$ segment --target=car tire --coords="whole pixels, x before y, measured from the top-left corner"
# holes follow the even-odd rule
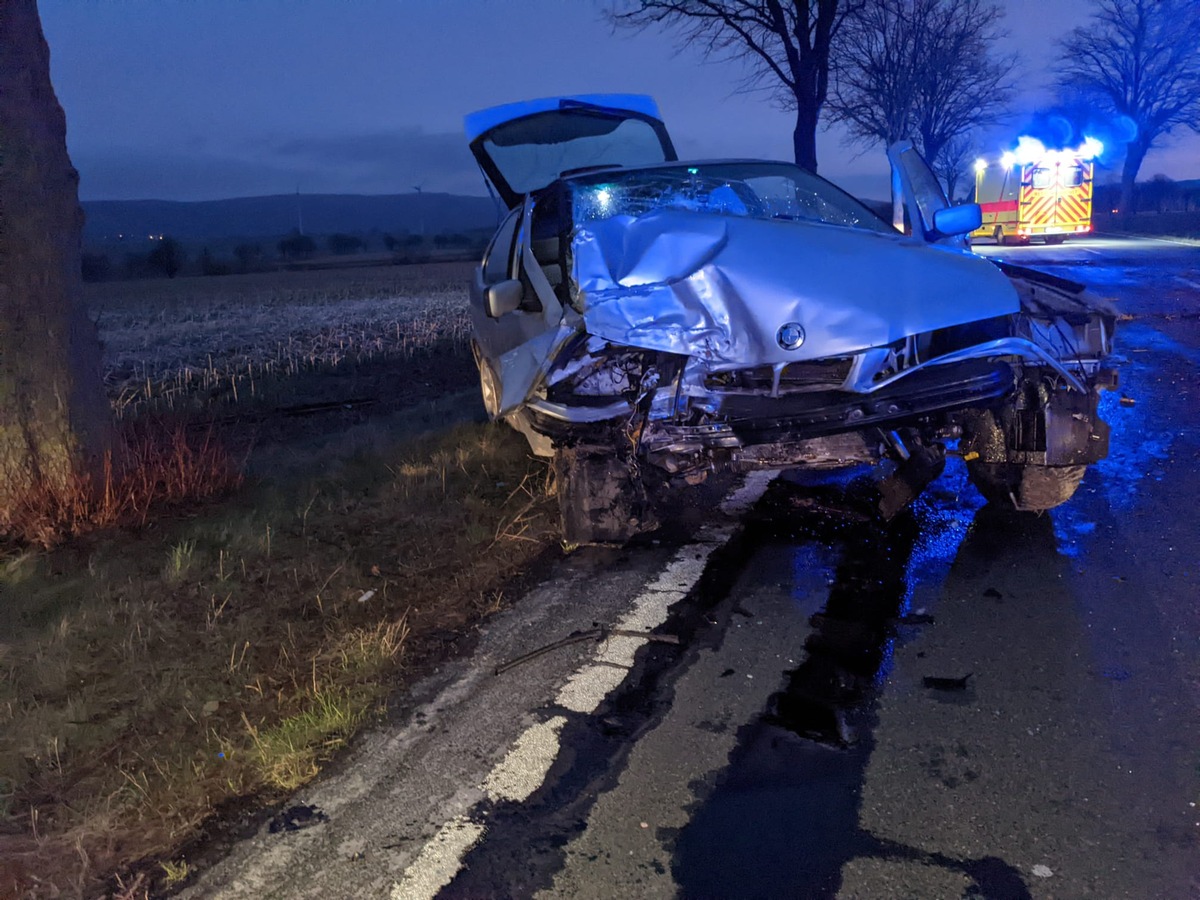
[[[1012,463],[987,463],[980,461],[969,461],[966,466],[971,481],[989,503],[1022,511],[1040,512],[1063,504],[1073,496],[1087,469],[1087,465],[1067,466],[1052,466]]]
[[[1045,241],[1047,245],[1059,245],[1064,243],[1067,238],[1063,235],[1052,235],[1046,237]]]
[[[641,480],[632,463],[612,453],[589,452],[572,449],[560,449],[555,452],[554,469],[564,540],[573,544],[609,542],[623,542],[657,525]]]
[[[994,238],[997,245],[1002,246],[1006,245],[1007,242],[1001,225],[996,225],[994,232]]]
[[[495,420],[499,413],[500,406],[501,386],[494,370],[477,343],[472,340],[471,347],[473,356],[479,372],[481,397],[486,412],[490,420]]]

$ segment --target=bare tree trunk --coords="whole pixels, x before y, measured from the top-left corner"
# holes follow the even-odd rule
[[[67,155],[65,117],[49,78],[49,51],[43,36],[36,0],[0,0],[0,526],[8,516],[14,498],[35,487],[61,492],[79,471],[94,471],[111,439],[110,414],[102,386],[98,335],[84,308],[81,288],[80,247],[83,217],[78,200],[78,175]]]
[[[796,123],[793,134],[793,141],[795,160],[797,165],[815,174],[817,170],[816,135],[817,122],[819,113],[803,108],[797,108],[796,117]]]
[[[1130,222],[1135,212],[1135,198],[1134,194],[1136,178],[1148,148],[1138,139],[1130,142],[1127,146],[1125,159],[1123,163],[1119,207],[1121,219],[1126,223]]]

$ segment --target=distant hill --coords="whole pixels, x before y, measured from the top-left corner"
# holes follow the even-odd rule
[[[490,198],[425,192],[393,195],[284,195],[191,202],[151,200],[131,201],[82,201],[86,218],[84,241],[90,243],[106,243],[122,239],[145,239],[150,235],[167,235],[186,242],[224,238],[260,238],[288,234],[302,219],[304,233],[315,235],[380,231],[396,234],[404,233],[434,235],[491,227],[497,223],[496,207]]]

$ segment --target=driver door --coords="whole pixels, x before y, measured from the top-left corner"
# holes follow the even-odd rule
[[[505,416],[524,401],[548,368],[562,329],[563,308],[531,250],[532,198],[527,196],[524,203],[505,218],[487,251],[482,264],[476,268],[470,295],[470,313],[473,321],[477,359],[481,372],[485,405],[491,418]],[[488,298],[498,296],[497,289],[510,297],[519,293],[521,299],[514,308],[497,312],[497,304]]]

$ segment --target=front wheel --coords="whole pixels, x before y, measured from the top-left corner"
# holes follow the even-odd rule
[[[1016,463],[987,463],[976,460],[967,463],[968,477],[987,501],[992,503],[1022,511],[1044,511],[1060,505],[1070,499],[1077,489],[1087,469],[1087,465],[1065,466],[1051,466]]]
[[[641,479],[632,462],[620,458],[615,453],[589,452],[573,449],[560,449],[555,452],[554,467],[564,540],[571,543],[623,542],[658,525]]]

